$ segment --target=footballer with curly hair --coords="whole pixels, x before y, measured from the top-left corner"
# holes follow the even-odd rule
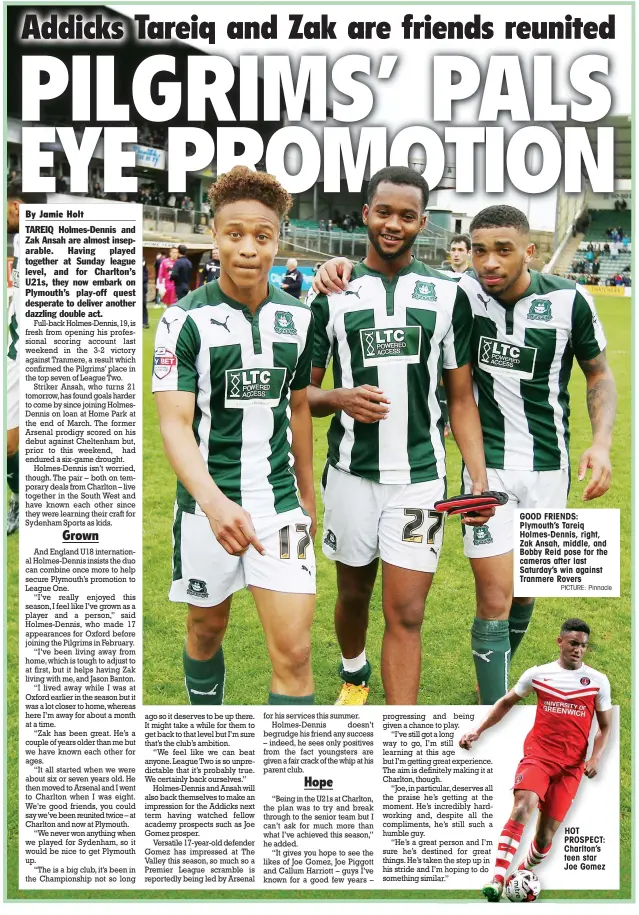
[[[203,285],[166,311],[157,329],[153,382],[165,452],[178,479],[173,530],[173,574],[169,600],[187,603],[187,632],[183,656],[187,695],[191,704],[222,704],[224,694],[225,670],[222,646],[233,593],[245,587],[251,590],[265,635],[272,668],[268,704],[311,704],[314,700],[310,653],[310,631],[315,605],[315,564],[312,540],[315,528],[315,496],[312,468],[312,424],[305,390],[310,381],[313,328],[311,309],[268,283],[278,246],[280,223],[290,208],[292,198],[273,176],[238,166],[215,182],[210,193],[221,270],[219,279]]]

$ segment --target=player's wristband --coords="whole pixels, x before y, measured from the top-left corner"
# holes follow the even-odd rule
[[[435,511],[449,515],[466,514],[473,514],[485,508],[496,507],[504,505],[508,502],[508,494],[496,491],[486,491],[480,494],[462,494],[438,501],[434,505]]]

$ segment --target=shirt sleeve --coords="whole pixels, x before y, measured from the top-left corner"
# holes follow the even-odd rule
[[[602,682],[596,698],[595,705],[596,710],[602,712],[610,710],[612,707],[610,682],[607,677],[602,675]]]
[[[532,667],[524,672],[517,683],[514,687],[514,691],[522,698],[524,698],[532,693],[534,688],[533,685],[533,679],[535,675],[536,668]]]
[[[573,350],[578,361],[582,362],[593,359],[606,348],[606,339],[596,311],[594,301],[588,292],[583,287],[578,287],[575,294],[572,313],[571,337]]]
[[[304,348],[298,360],[293,380],[291,384],[291,390],[297,390],[302,389],[310,385],[311,377],[312,358],[314,342],[314,317],[312,311],[309,316],[309,321],[306,340]]]
[[[309,297],[313,314],[315,331],[312,363],[312,367],[324,369],[328,366],[331,358],[332,344],[332,323],[328,297],[322,294],[315,294],[311,291],[306,301],[309,305]]]
[[[466,292],[458,285],[456,291],[450,327],[443,340],[443,368],[448,369],[460,368],[470,362],[471,355],[470,353],[472,326],[472,310]]]
[[[200,336],[197,326],[188,313],[177,305],[166,310],[157,327],[153,365],[152,392],[173,391],[197,392],[198,373],[196,363],[200,347]]]

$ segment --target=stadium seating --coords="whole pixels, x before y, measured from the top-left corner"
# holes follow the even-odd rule
[[[626,235],[631,236],[631,212],[629,209],[624,211],[606,210],[589,210],[591,221],[583,239],[586,243],[593,242],[602,242],[609,241],[605,234],[606,230],[611,227],[621,227]]]
[[[592,244],[599,247],[599,251],[595,251],[595,256],[599,261],[599,269],[597,274],[599,278],[599,285],[607,285],[608,280],[619,274],[628,277],[626,270],[632,264],[631,241],[629,248],[624,248],[620,242],[614,242],[617,249],[617,255],[615,259],[603,251],[603,244],[613,244],[612,239],[606,235],[606,231],[611,228],[621,229],[625,237],[631,238],[631,214],[629,210],[589,210],[590,224],[573,256],[573,262],[584,260],[588,245]],[[573,269],[571,265],[564,273],[567,277],[577,279],[578,282],[588,283],[589,275]]]

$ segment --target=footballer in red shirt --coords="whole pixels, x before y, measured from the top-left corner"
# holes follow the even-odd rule
[[[513,788],[514,802],[512,811],[498,841],[493,879],[481,889],[488,901],[498,902],[503,892],[505,878],[519,844],[525,826],[535,808],[540,807],[534,838],[527,855],[518,868],[529,870],[539,864],[549,853],[553,837],[567,813],[584,774],[590,779],[597,774],[601,756],[609,739],[612,719],[609,681],[605,675],[584,664],[583,659],[588,647],[590,628],[583,620],[572,618],[563,623],[558,639],[559,660],[526,670],[514,688],[494,704],[485,719],[475,730],[463,735],[459,742],[462,748],[469,749],[485,730],[498,723],[516,703],[534,691],[537,695],[537,709],[534,725],[524,741],[524,755],[516,771]],[[585,761],[590,731],[594,715],[599,723],[590,758]]]

